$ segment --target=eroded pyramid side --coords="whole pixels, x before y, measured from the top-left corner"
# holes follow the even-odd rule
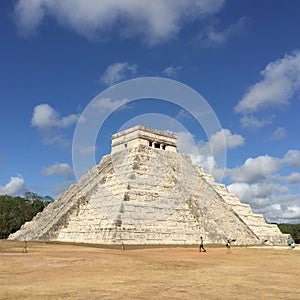
[[[110,244],[115,243],[138,244],[191,244],[198,243],[201,235],[210,243],[224,243],[228,239],[235,239],[238,244],[250,244],[261,243],[268,240],[274,243],[283,243],[287,237],[281,233],[276,225],[267,224],[263,216],[254,214],[249,205],[241,203],[238,197],[229,193],[225,186],[216,183],[210,175],[204,173],[201,167],[193,165],[189,157],[177,152],[174,135],[165,133],[161,135],[159,131],[139,126],[117,135],[114,142],[112,154],[103,157],[100,163],[92,169],[32,220],[24,225],[19,231],[9,237],[10,239],[31,240],[44,240]]]

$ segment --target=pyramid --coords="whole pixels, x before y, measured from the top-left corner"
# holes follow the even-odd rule
[[[189,156],[177,152],[177,139],[175,134],[139,125],[112,135],[112,147],[111,154],[104,156],[99,163],[79,179],[77,183],[72,185],[42,212],[36,215],[33,220],[24,224],[20,230],[10,235],[8,239],[25,240],[107,244],[197,244],[202,236],[206,243],[214,243],[223,244],[229,239],[236,240],[236,244],[259,244],[267,242],[279,244],[285,243],[287,236],[281,233],[277,225],[267,223],[262,214],[255,214],[249,204],[241,203],[239,197],[228,192],[225,185],[216,183],[211,175],[205,173],[201,167],[193,164]]]

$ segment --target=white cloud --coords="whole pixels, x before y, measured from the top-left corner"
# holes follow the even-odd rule
[[[17,19],[16,20],[19,27],[20,32],[25,35],[34,32],[42,21],[45,15],[42,5],[41,1],[29,0],[30,1],[22,0],[16,4],[15,9],[15,15]]]
[[[298,205],[291,205],[290,207],[289,205],[283,213],[282,218],[287,219],[299,219],[300,217],[300,206]]]
[[[230,176],[234,182],[239,182],[252,183],[259,180],[263,179],[269,176],[275,172],[280,168],[281,164],[280,159],[266,155],[264,156],[260,156],[256,158],[248,158],[242,166],[237,168],[233,169],[227,171]]]
[[[55,195],[57,195],[62,193],[70,186],[70,182],[75,178],[74,172],[71,166],[67,163],[57,163],[50,166],[46,167],[41,170],[42,174],[46,176],[56,176],[61,177],[66,181],[52,185],[51,190],[51,192]]]
[[[206,144],[202,141],[201,141],[197,144],[194,140],[193,136],[187,132],[176,132],[178,139],[177,143],[178,147],[178,151],[182,153],[187,154],[191,157],[192,162],[197,165],[201,165],[204,169],[206,172],[210,172],[214,168],[215,164],[214,158],[212,157],[211,153],[206,150],[201,152],[200,149]]]
[[[69,147],[70,143],[70,141],[62,136],[63,135],[57,134],[53,134],[53,132],[51,131],[46,131],[44,132],[43,133],[43,144],[46,145],[56,144],[65,149]]]
[[[260,213],[264,215],[267,220],[271,222],[287,222],[300,223],[300,216],[299,195],[292,194],[288,193],[289,189],[286,189],[275,182],[262,182],[260,183],[249,184],[243,183],[234,183],[228,186],[228,190],[233,194],[237,194],[244,203],[249,203],[256,213]]]
[[[110,86],[129,77],[136,75],[138,66],[134,64],[131,64],[127,62],[124,62],[120,63],[114,63],[108,66],[100,80],[106,85]]]
[[[166,40],[175,36],[186,23],[193,22],[198,19],[203,19],[218,12],[222,7],[225,0],[153,0],[148,2],[133,0],[117,0],[111,1],[77,0],[69,1],[63,0],[59,1],[49,0],[19,0],[15,7],[15,18],[20,31],[25,36],[30,34],[38,28],[45,18],[49,16],[54,18],[61,25],[72,29],[89,39],[106,38],[105,31],[117,29],[121,37],[129,38],[137,36],[150,45],[153,45]]]
[[[14,196],[22,194],[27,191],[26,187],[25,186],[25,182],[22,176],[18,176],[14,177],[11,177],[9,182],[4,186],[1,186],[0,184],[0,194],[3,195],[7,195]]]
[[[251,205],[257,213],[262,213],[269,221],[284,222],[300,222],[300,214],[299,191],[300,173],[296,172],[291,172],[291,167],[300,167],[300,151],[296,150],[290,150],[281,158],[277,158],[266,155],[255,158],[248,158],[242,166],[232,169],[226,169],[226,175],[230,177],[232,183],[228,186],[228,190],[232,193],[239,195],[242,201]]]
[[[283,139],[286,135],[286,133],[287,133],[285,128],[283,127],[278,127],[272,134],[270,138],[271,140],[276,141]]]
[[[53,176],[51,175],[61,176],[66,180],[70,180],[74,179],[74,174],[73,170],[68,163],[57,163],[55,164],[50,166],[43,169],[42,172],[45,176]]]
[[[283,160],[285,163],[292,167],[300,167],[300,151],[298,150],[289,150],[286,154]]]
[[[275,183],[265,182],[249,184],[244,182],[240,182],[240,183],[237,182],[232,184],[228,186],[228,189],[231,193],[239,195],[244,202],[250,203],[256,207],[261,206],[262,204],[267,205],[271,204],[271,200],[270,195],[278,188]]]
[[[45,127],[52,127],[57,122],[58,114],[52,107],[47,104],[40,104],[35,107],[31,121],[32,126],[40,127],[44,128]]]
[[[200,155],[210,156],[213,154],[219,153],[219,152],[227,149],[231,149],[235,148],[244,144],[244,137],[238,134],[232,134],[230,130],[228,129],[221,129],[223,130],[217,132],[211,136],[209,142],[199,141],[197,145],[193,144],[196,148],[198,153],[202,154]],[[194,144],[193,140],[190,136],[190,141],[185,141],[185,145],[186,150],[191,149],[193,148],[192,144],[193,142]],[[184,133],[179,133],[179,143],[181,143],[181,141],[180,141],[183,137]]]
[[[79,115],[75,114],[71,114],[64,117],[61,117],[58,111],[57,112],[54,108],[47,104],[42,104],[35,106],[31,120],[31,126],[38,128],[43,138],[43,143],[47,145],[52,144],[57,144],[64,148],[66,148],[70,145],[70,141],[63,136],[61,132],[63,128],[64,129],[72,125],[78,121]]]
[[[244,137],[238,134],[232,134],[230,130],[228,129],[223,129],[220,131],[211,136],[209,143],[210,142],[211,149],[212,149],[214,153],[218,152],[224,149],[224,148],[231,149],[235,148],[244,144]]]
[[[96,111],[101,113],[104,112],[104,113],[111,112],[115,110],[119,107],[123,105],[129,101],[125,99],[118,100],[114,100],[114,101],[110,98],[100,98],[95,100],[91,103],[92,108]]]
[[[191,158],[192,162],[197,165],[201,165],[205,171],[211,173],[219,179],[223,177],[223,171],[217,169],[217,163],[213,155],[214,155],[225,149],[231,149],[235,148],[244,144],[244,139],[241,135],[237,134],[232,134],[230,130],[226,129],[223,129],[211,136],[210,140],[207,142],[201,140],[197,142],[194,141],[194,137],[190,134],[186,132],[177,132],[178,140],[178,151],[182,153],[188,154]]]
[[[300,51],[295,51],[291,54],[287,54],[282,58],[268,64],[265,69],[261,73],[263,79],[259,82],[250,87],[248,91],[239,102],[235,109],[236,112],[243,113],[255,112],[265,108],[277,106],[287,105],[292,96],[298,91],[300,90]]]
[[[260,120],[256,117],[252,115],[244,115],[241,119],[241,123],[242,127],[255,130],[270,124],[272,124],[272,122],[275,116],[273,115],[264,117],[264,118]]]
[[[264,208],[262,212],[264,212],[265,217],[272,222],[283,223],[299,223],[300,219],[300,208],[299,203],[300,202],[295,199],[295,195],[288,195],[279,198],[276,200],[282,203],[289,202],[291,203],[288,205],[282,205],[278,203],[276,203],[270,206]]]
[[[294,172],[290,174],[290,175],[282,177],[283,180],[287,182],[295,184],[296,183],[300,183],[300,173]]]
[[[182,68],[181,66],[168,66],[170,67],[166,67],[163,71],[164,72],[162,73],[168,77],[176,77],[178,73]]]
[[[216,28],[216,24],[213,24],[215,23],[209,25],[206,30],[204,30],[199,34],[198,38],[198,42],[201,46],[206,47],[215,47],[222,44],[226,43],[227,41],[235,36],[241,35],[241,34],[244,30],[245,27],[248,20],[246,17],[241,17],[237,22],[232,24],[226,28],[222,30],[218,31]]]
[[[53,127],[59,127],[64,128],[69,126],[73,124],[77,121],[79,116],[74,114],[69,115],[65,117],[61,117],[60,115],[54,108],[47,104],[41,104],[36,106],[35,105],[33,115],[31,121],[32,126],[37,127],[43,129],[45,129]]]

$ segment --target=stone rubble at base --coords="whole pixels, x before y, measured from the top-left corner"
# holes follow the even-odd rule
[[[216,183],[211,175],[204,173],[201,167],[193,165],[191,160],[188,156],[177,152],[176,135],[142,126],[135,126],[112,136],[112,153],[103,157],[99,164],[95,166],[76,183],[72,185],[42,212],[35,216],[32,221],[24,224],[19,231],[9,236],[9,239],[25,240],[73,242],[78,243],[121,244],[198,244],[201,235],[207,243],[225,244],[228,239],[235,239],[237,244],[262,244],[267,241],[273,244],[285,244],[288,236],[281,233],[277,225],[267,223],[262,215],[255,214],[249,204],[243,204],[237,196],[229,193],[225,185]]]

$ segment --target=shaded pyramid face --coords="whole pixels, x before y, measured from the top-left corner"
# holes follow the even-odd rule
[[[224,185],[217,184],[210,175],[204,173],[200,167],[193,165],[189,157],[176,152],[174,136],[162,135],[159,131],[141,126],[137,126],[116,136],[116,147],[111,154],[103,157],[100,163],[94,167],[75,184],[68,189],[30,222],[26,223],[19,231],[9,237],[13,239],[28,240],[44,240],[76,242],[110,244],[114,243],[137,244],[191,244],[198,243],[201,235],[209,243],[225,243],[227,239],[235,239],[240,244],[260,243],[266,240],[277,243],[285,242],[286,237],[281,234],[277,226],[267,224],[263,216],[254,214],[250,206],[241,203],[237,196],[230,194]]]

